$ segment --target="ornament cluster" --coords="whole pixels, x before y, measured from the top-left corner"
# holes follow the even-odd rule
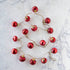
[[[56,39],[55,37],[49,37],[49,39],[48,43],[44,40],[40,40],[39,45],[38,44],[37,45],[35,41],[31,42],[28,42],[27,46],[30,50],[31,49],[35,46],[33,45],[42,46],[46,46],[50,43],[49,42],[53,43],[57,40]],[[22,30],[22,34],[26,36],[25,37],[29,39],[30,40],[31,40],[28,36],[29,30],[25,28],[23,29]],[[51,19],[49,18],[45,18],[44,20],[44,17],[42,21],[43,25],[47,24],[48,25],[51,21]],[[36,6],[32,7],[33,14],[34,12],[36,15],[40,15],[41,17],[41,15],[37,13],[38,11],[39,10],[37,6]],[[50,27],[47,29],[42,29],[45,31],[50,34],[52,34],[54,30],[52,29],[54,28]],[[23,62],[26,61],[27,58],[25,57],[26,53],[25,55],[20,55],[19,60],[19,61]],[[36,25],[32,25],[31,23],[31,29],[33,32],[38,30],[39,27]],[[31,60],[29,61],[31,65],[35,65],[37,61],[37,59],[35,58],[31,58],[33,59],[29,59]],[[49,52],[49,56],[51,53],[56,54],[57,52],[57,48],[53,47],[55,48],[52,48]],[[12,22],[12,27],[16,28],[17,27],[19,26],[19,23],[15,21]],[[19,50],[20,52],[20,49],[14,48],[12,50],[12,54],[17,54],[18,52]],[[44,57],[40,59],[42,61],[40,62],[44,64],[47,63],[47,58]],[[20,41],[20,38],[16,37],[18,36],[13,36],[13,41],[15,42]],[[25,22],[29,22],[31,18],[28,14],[26,17],[25,15]],[[18,48],[20,48],[24,47],[22,46],[20,47]]]

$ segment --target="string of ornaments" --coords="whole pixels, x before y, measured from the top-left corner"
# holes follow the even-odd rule
[[[53,28],[49,26],[49,23],[52,21],[50,20],[52,19],[48,18],[43,19],[45,18],[40,14],[38,12],[38,7],[37,6],[33,6],[32,8],[32,12],[27,14],[25,17],[25,22],[29,22],[31,18],[31,17],[28,15],[33,13],[40,16],[43,18],[42,21],[43,25],[48,26],[48,28],[46,29],[42,29],[44,28],[39,27],[36,25],[30,24],[31,26],[31,30],[34,32],[38,30],[39,29],[41,29],[45,31],[49,34],[52,34],[54,30],[53,29]],[[31,59],[29,60],[31,61],[29,61],[31,65],[35,65],[37,63],[37,59],[40,59],[42,64],[48,63],[47,62],[47,58],[43,57],[44,58],[36,58],[28,54],[26,54],[21,50],[23,46],[22,43],[21,39],[23,39],[23,37],[18,38],[17,36],[14,36],[13,39],[14,42],[21,41],[21,47],[15,48],[12,49],[12,54],[16,54],[20,51],[22,51],[23,55],[20,55],[19,60],[19,61],[23,62],[26,61],[27,58],[24,56],[27,55],[33,58]],[[33,49],[31,48],[35,47],[35,45],[39,47],[41,46],[46,47],[49,43],[49,42],[53,43],[57,40],[56,39],[55,37],[49,37],[49,39],[47,43],[45,40],[40,40],[39,44],[37,44],[34,40],[30,39],[29,35],[28,37],[29,30],[27,28],[23,28],[25,29],[22,29],[22,33],[24,36],[25,37],[31,41],[33,42],[28,42],[27,46],[29,49]],[[57,60],[54,58],[52,58],[51,54],[56,54],[57,52],[57,48],[54,47],[52,48],[51,49],[48,53],[51,60]],[[23,23],[24,22],[17,23],[19,22],[13,21],[12,23],[12,27],[16,28],[17,27]],[[46,52],[45,54],[47,54]]]

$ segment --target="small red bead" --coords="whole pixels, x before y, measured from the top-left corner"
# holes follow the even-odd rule
[[[55,37],[51,37],[50,40],[51,43],[53,43],[57,40],[56,39]]]
[[[48,28],[47,31],[48,33],[52,34],[53,32],[53,28]]]
[[[30,16],[26,16],[25,19],[26,22],[30,21]]]
[[[58,53],[57,52],[57,49],[56,48],[52,48],[51,52],[54,54]]]
[[[23,29],[22,32],[24,35],[28,34],[28,29]]]
[[[35,59],[31,59],[30,62],[31,65],[35,65],[36,64],[36,60]]]
[[[47,59],[46,58],[42,58],[41,61],[44,65],[47,61]]]
[[[23,62],[27,59],[23,56],[20,56],[19,59],[22,63]]]
[[[15,37],[14,35],[13,40],[15,43],[18,39],[18,37],[16,36]]]
[[[46,18],[45,21],[45,23],[49,24],[51,20],[49,19],[51,18]]]
[[[38,12],[38,8],[39,7],[35,6],[33,7],[32,8],[33,13],[34,12]]]
[[[12,54],[17,54],[17,51],[19,51],[15,48],[12,49]]]
[[[27,44],[28,48],[32,49],[34,46],[35,45],[31,42],[30,42]]]
[[[46,44],[45,40],[41,40],[40,43],[40,45],[44,46]]]
[[[37,29],[37,25],[32,25],[31,29],[32,31],[36,31]]]
[[[19,26],[18,25],[18,24],[15,20],[13,23],[12,21],[12,26],[15,27]]]

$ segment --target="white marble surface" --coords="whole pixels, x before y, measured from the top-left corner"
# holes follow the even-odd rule
[[[34,0],[0,0],[0,70],[70,70],[70,46],[69,41],[70,43],[70,29],[69,31],[70,27],[70,0],[36,0],[38,1]],[[57,60],[56,62],[49,61],[51,62],[49,62],[45,65],[39,64],[38,62],[38,65],[32,66],[27,63],[29,62],[20,63],[18,60],[18,56],[13,56],[11,53],[11,49],[14,47],[18,46],[20,44],[13,43],[13,41],[11,39],[14,34],[20,35],[21,36],[20,32],[16,30],[19,28],[15,29],[14,30],[11,26],[11,22],[14,20],[15,20],[19,22],[23,20],[24,20],[24,18],[26,14],[26,13],[31,12],[31,8],[35,5],[39,7],[39,12],[45,17],[47,16],[51,18],[52,21],[50,25],[51,26],[53,27],[55,31],[54,32],[51,36],[55,36],[57,40],[55,44],[52,45],[58,48],[58,54],[54,56],[58,59]],[[41,51],[43,50],[38,48],[36,49],[43,52],[45,50]],[[40,19],[41,18],[38,18],[39,20],[36,19],[38,24]],[[28,52],[24,51],[27,53],[30,51],[28,49]],[[45,38],[43,34],[42,37],[44,37]],[[34,53],[32,50],[31,53],[32,51],[34,55]],[[37,53],[39,53],[38,51]],[[29,54],[31,54],[30,52]],[[36,24],[36,21],[35,22]],[[39,57],[39,54],[38,55]]]

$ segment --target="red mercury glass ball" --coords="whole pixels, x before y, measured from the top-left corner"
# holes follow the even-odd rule
[[[35,45],[31,42],[30,42],[27,44],[28,48],[32,49],[34,46]]]
[[[26,16],[25,19],[26,22],[30,21],[30,16]]]
[[[45,40],[41,40],[40,43],[40,45],[44,46],[46,43],[46,41]]]
[[[37,25],[32,25],[31,29],[32,31],[36,31],[37,29]]]
[[[46,18],[45,21],[45,23],[49,24],[51,22],[50,18]]]
[[[22,63],[23,62],[26,60],[25,56],[20,56],[19,59]]]
[[[19,51],[15,48],[12,49],[12,54],[17,54],[17,51]]]
[[[32,9],[33,12],[38,12],[38,7],[37,6],[33,6]]]
[[[44,65],[47,61],[47,59],[46,58],[42,58],[41,61]]]
[[[51,27],[47,29],[47,32],[51,34],[53,33],[53,27],[52,29]]]
[[[17,27],[18,25],[19,24],[15,21],[13,22],[12,23],[12,27]]]
[[[14,35],[13,40],[15,43],[18,39],[18,37],[16,36],[15,37]]]
[[[58,53],[57,52],[57,48],[52,48],[51,52],[54,54]]]
[[[55,37],[51,37],[50,40],[51,43],[53,43],[57,40],[56,39]]]
[[[24,35],[28,34],[28,29],[23,29],[22,32]]]
[[[31,65],[35,65],[36,64],[36,60],[35,59],[31,59],[30,62]]]

